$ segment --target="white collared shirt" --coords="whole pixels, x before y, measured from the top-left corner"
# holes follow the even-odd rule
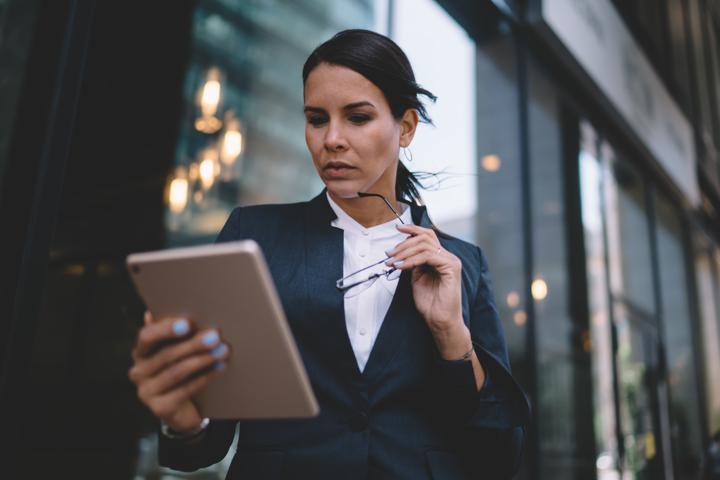
[[[370,287],[363,290],[357,295],[344,298],[345,321],[348,334],[360,371],[364,369],[391,302],[399,281],[399,271],[389,277],[385,276],[378,278]],[[369,228],[364,227],[347,214],[326,192],[329,203],[337,216],[330,224],[344,231],[343,277],[387,257],[384,252],[392,248],[409,236],[397,230],[396,226],[401,223],[397,219]],[[382,263],[348,280],[365,278],[373,273],[389,268]],[[402,204],[404,209],[400,216],[405,224],[412,224],[411,210],[407,204]]]

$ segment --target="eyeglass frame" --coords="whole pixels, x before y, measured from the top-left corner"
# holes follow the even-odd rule
[[[377,265],[387,262],[392,257],[387,257],[383,259],[349,274],[341,278],[336,281],[336,288],[341,291],[345,292],[351,288],[369,281],[373,281],[382,276],[388,276],[392,273],[397,270],[394,266],[388,270],[376,273],[363,280],[346,285],[344,282],[347,278],[354,276]],[[380,197],[402,224],[405,224],[400,215],[384,196],[376,193],[357,192],[358,197]]]

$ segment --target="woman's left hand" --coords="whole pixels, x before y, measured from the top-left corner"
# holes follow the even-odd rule
[[[400,270],[412,270],[412,289],[416,307],[425,320],[439,347],[443,350],[459,351],[454,345],[460,343],[459,334],[466,339],[469,335],[462,318],[461,289],[462,264],[459,258],[442,247],[435,232],[431,229],[412,225],[398,225],[398,230],[411,236],[386,253],[392,258],[385,265],[394,266]],[[468,340],[464,340],[460,349],[467,348]]]

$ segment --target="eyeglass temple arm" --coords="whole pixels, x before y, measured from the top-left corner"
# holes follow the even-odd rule
[[[357,195],[360,197],[377,197],[382,199],[389,208],[403,224],[405,223],[402,219],[400,215],[391,204],[383,195],[374,193],[358,192],[357,191]]]
[[[345,280],[343,279],[336,281],[336,287],[340,290],[346,290],[351,288],[355,286],[374,279],[384,275],[387,276],[397,270],[394,267],[389,269],[382,272],[375,273],[371,275],[367,278],[363,280],[359,280],[346,286],[343,282]],[[355,272],[352,274],[348,276],[352,276],[360,272]]]
[[[368,269],[385,262],[389,260],[392,257],[387,257],[385,258],[352,273],[336,281],[337,288],[350,288],[348,287],[343,287],[344,281],[348,278],[356,275]]]

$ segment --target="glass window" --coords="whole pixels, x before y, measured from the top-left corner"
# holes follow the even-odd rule
[[[612,257],[617,263],[611,270],[614,274],[611,278],[612,293],[625,299],[650,314],[654,314],[655,310],[652,277],[652,268],[650,246],[650,234],[646,206],[644,181],[635,168],[625,158],[618,158],[614,151],[609,149],[612,182],[608,182],[608,234],[609,244],[612,250]]]
[[[611,295],[611,316],[616,336],[615,361],[622,468],[636,478],[663,478],[662,472],[670,466],[663,454],[663,448],[667,433],[666,411],[661,405],[663,398],[660,392],[659,347],[660,338],[657,323],[653,282],[653,271],[645,183],[638,170],[625,158],[619,158],[616,150],[607,143],[601,146],[607,239],[609,283]]]
[[[540,459],[541,477],[546,478],[582,478],[592,474],[594,467],[591,412],[592,408],[590,367],[586,357],[589,351],[583,318],[573,318],[570,311],[572,290],[570,276],[567,218],[569,214],[565,186],[567,180],[563,140],[560,107],[556,86],[538,63],[531,59],[528,70],[529,164],[531,218],[532,226],[533,269],[531,293],[534,304],[535,340],[537,350],[538,396],[535,407],[538,411],[538,429],[542,434]],[[577,139],[572,139],[572,145],[576,145]]]
[[[621,474],[630,478],[663,478],[663,472],[672,468],[671,459],[663,453],[669,452],[669,425],[660,358],[661,337],[656,315],[650,233],[644,180],[638,171],[626,160],[619,160],[616,150],[598,136],[590,124],[582,123],[581,128],[580,178],[582,195],[582,215],[585,240],[594,387],[594,420],[597,451],[597,476],[601,479],[618,478]]]
[[[522,384],[527,386],[531,377],[531,365],[526,357],[526,334],[527,314],[524,288],[524,269],[520,147],[521,140],[518,130],[518,89],[515,65],[516,53],[511,35],[507,32],[499,34],[478,45],[477,60],[477,82],[479,86],[477,98],[477,148],[479,165],[477,180],[478,207],[477,214],[477,242],[487,256],[491,271],[498,308],[502,320],[514,375]]]
[[[192,16],[191,54],[183,85],[183,112],[176,154],[176,167],[169,177],[166,189],[168,241],[170,245],[211,241],[223,225],[231,209],[238,204],[299,201],[310,198],[321,190],[322,185],[313,167],[304,140],[304,117],[302,113],[302,65],[312,49],[337,31],[348,27],[371,28],[374,24],[374,2],[361,0],[272,2],[223,0],[198,2]]]
[[[720,251],[707,236],[698,232],[696,236],[695,265],[698,289],[700,317],[701,323],[701,341],[705,379],[705,389],[706,395],[705,402],[707,410],[708,430],[710,434],[720,431],[720,382],[716,379],[720,378]]]
[[[429,179],[424,183],[431,189],[421,192],[433,221],[444,231],[470,241],[475,241],[474,216],[477,208],[476,116],[475,44],[466,31],[433,0],[394,0],[392,37],[407,54],[420,84],[438,97],[436,104],[428,103],[427,107],[435,127],[421,123],[411,146],[412,160],[400,158],[412,172],[440,172],[437,180]]]
[[[599,139],[589,123],[581,122],[581,145],[579,158],[580,166],[579,172],[582,209],[582,220],[585,246],[588,299],[588,313],[590,324],[590,343],[592,354],[592,368],[594,407],[593,420],[597,455],[596,460],[597,478],[601,480],[619,478],[620,452],[616,434],[617,422],[615,411],[615,395],[612,333],[606,258],[607,254],[603,216],[603,199],[602,172],[600,164]]]
[[[661,315],[666,357],[669,390],[671,431],[675,469],[679,478],[699,478],[702,454],[702,437],[695,354],[692,322],[689,302],[683,225],[676,207],[662,195],[655,193],[656,233],[659,264]]]

